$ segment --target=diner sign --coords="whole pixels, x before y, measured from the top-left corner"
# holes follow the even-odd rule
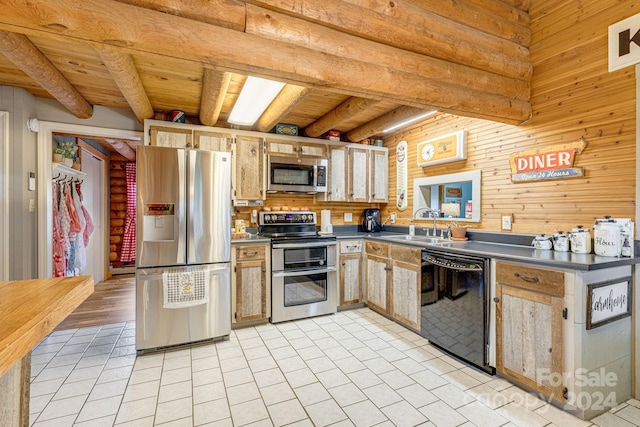
[[[509,159],[511,171],[511,178],[513,182],[522,182],[581,177],[585,174],[582,167],[574,167],[574,163],[576,155],[582,152],[586,146],[586,142],[582,137],[578,142],[567,144],[552,146],[541,149],[529,150],[512,154]]]
[[[612,281],[587,285],[587,316],[586,320],[587,324],[586,329],[589,330],[631,315],[631,278],[625,278]]]

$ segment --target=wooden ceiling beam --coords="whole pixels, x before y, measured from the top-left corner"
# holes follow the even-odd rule
[[[357,128],[352,130],[346,134],[346,138],[351,142],[359,142],[374,135],[378,135],[388,128],[402,122],[419,116],[419,115],[429,112],[422,109],[406,106],[402,106],[379,117]]]
[[[30,0],[9,0],[0,17],[0,28],[75,43],[84,43],[95,47],[116,46],[129,53],[145,54],[196,62],[222,70],[288,81],[293,84],[313,87],[365,98],[383,99],[424,109],[435,107],[444,112],[487,119],[512,124],[519,124],[531,117],[531,106],[529,101],[502,96],[492,91],[485,91],[460,83],[469,80],[470,73],[458,75],[457,81],[450,74],[451,84],[442,83],[441,76],[429,70],[415,69],[406,70],[402,61],[393,66],[377,64],[377,48],[385,45],[371,42],[371,53],[367,61],[347,58],[337,53],[331,54],[291,43],[269,40],[266,36],[247,34],[172,15],[108,0],[89,0],[71,4],[57,0],[39,0],[36,8],[32,7]],[[100,21],[100,26],[87,26],[85,22]],[[344,34],[342,41],[347,42],[354,38]]]
[[[367,110],[371,107],[379,103],[379,100],[367,99],[365,98],[351,97],[335,108],[314,122],[308,125],[305,129],[305,135],[312,137],[319,137],[329,130],[333,129],[342,123]]]
[[[245,26],[245,2],[237,0],[116,0],[122,3],[140,7],[208,23],[222,27],[236,30],[243,31]]]
[[[287,83],[280,92],[264,112],[253,127],[253,129],[262,132],[268,132],[281,120],[279,119],[290,111],[299,103],[307,97],[311,90],[311,89],[305,87],[288,84]]]
[[[121,155],[126,159],[133,162],[136,158],[136,154],[135,150],[130,147],[128,143],[123,140],[114,139],[106,138],[99,138],[95,140],[104,145],[113,147],[114,150]]]
[[[517,14],[511,13],[505,8],[505,15],[496,14],[486,10],[487,4],[493,0],[484,0],[482,7],[466,2],[444,1],[405,0],[401,2],[396,1],[390,2],[373,2],[369,0],[346,0],[347,2],[367,8],[384,15],[389,19],[398,19],[411,24],[429,28],[429,22],[425,20],[424,14],[425,10],[455,22],[513,42],[526,47],[530,46],[531,38],[531,31],[529,27],[529,14]],[[512,19],[515,14],[516,19]]]
[[[306,0],[292,6],[290,0],[261,0],[254,2],[270,10],[280,12],[327,26],[366,39],[398,48],[459,64],[469,65],[482,70],[516,79],[530,80],[533,69],[530,62],[528,48],[517,43],[485,33],[474,28],[460,24],[423,8],[413,8],[412,12],[416,16],[409,22],[387,15],[382,14],[361,5],[351,4],[346,0],[332,2],[331,13],[327,13],[326,0]],[[247,5],[247,28],[251,23],[251,9],[257,7]],[[377,0],[366,0],[363,4],[375,4]]]
[[[143,123],[145,119],[149,119],[154,117],[154,110],[143,86],[138,72],[131,55],[126,53],[110,50],[97,49],[97,51],[122,94],[136,116],[139,122]]]
[[[288,15],[248,5],[247,16],[247,33],[283,43],[290,44],[350,60],[362,62],[367,62],[393,70],[399,69],[405,72],[429,78],[429,81],[468,87],[494,94],[521,100],[528,100],[530,96],[530,85],[527,81],[515,79],[484,71],[468,66],[460,65],[364,39],[310,22],[297,19]]]
[[[93,116],[93,108],[89,103],[79,92],[29,39],[24,35],[0,30],[0,52],[48,92],[74,115],[79,118],[86,119]]]
[[[218,120],[219,116],[228,88],[231,78],[231,73],[214,70],[209,68],[205,68],[203,78],[199,117],[201,122],[205,125],[210,126],[214,126]]]

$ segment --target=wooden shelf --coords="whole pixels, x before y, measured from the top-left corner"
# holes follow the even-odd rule
[[[87,175],[86,172],[83,172],[64,165],[60,163],[55,163],[54,161],[53,166],[52,179],[60,179],[73,178],[81,180]]]

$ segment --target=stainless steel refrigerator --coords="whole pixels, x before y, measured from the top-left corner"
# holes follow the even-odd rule
[[[231,195],[230,190],[231,159],[229,153],[148,146],[139,146],[137,150],[137,212],[136,227],[137,245],[136,286],[136,349],[140,351],[226,337],[230,334],[231,317],[230,258]]]

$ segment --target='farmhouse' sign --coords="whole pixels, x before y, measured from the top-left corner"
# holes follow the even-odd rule
[[[640,62],[640,13],[611,25],[608,29],[608,39],[609,59],[608,63],[609,73],[637,63]]]
[[[511,178],[513,182],[523,182],[556,179],[580,177],[584,175],[584,171],[582,167],[574,167],[575,156],[583,151],[586,146],[586,142],[582,138],[576,143],[552,146],[541,149],[530,150],[512,154],[509,159],[511,171]]]

